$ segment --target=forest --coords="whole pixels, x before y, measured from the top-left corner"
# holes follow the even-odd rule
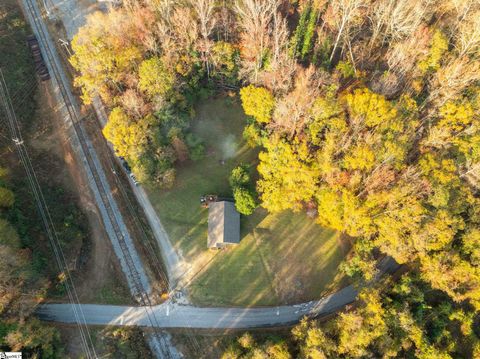
[[[175,183],[175,168],[180,162],[199,159],[204,153],[203,143],[188,130],[195,102],[225,91],[238,91],[244,111],[250,117],[243,134],[251,145],[260,148],[256,190],[237,191],[237,203],[250,212],[257,201],[269,212],[313,210],[319,225],[340,231],[353,239],[353,250],[341,267],[362,289],[355,306],[325,321],[306,320],[295,327],[289,337],[258,343],[249,333],[242,336],[225,353],[223,358],[332,358],[375,357],[461,358],[480,357],[480,120],[480,4],[474,0],[296,0],[187,0],[176,2],[165,0],[125,0],[123,5],[106,13],[93,13],[71,43],[74,53],[70,60],[77,73],[75,81],[87,105],[98,95],[111,112],[103,134],[113,144],[117,155],[125,158],[140,181],[168,187]],[[383,256],[392,256],[401,266],[400,274],[374,282],[377,260]]]
[[[31,230],[38,230],[39,223],[25,219],[25,213],[19,208],[15,194],[9,187],[7,182],[11,172],[2,166],[0,173],[0,255],[2,259],[0,266],[0,346],[1,350],[14,351],[21,351],[33,358],[55,358],[60,356],[62,352],[59,333],[56,328],[43,324],[32,315],[37,304],[52,290],[58,290],[54,285],[62,286],[62,284],[50,279],[48,275],[48,267],[42,262],[45,258],[31,252],[34,246],[27,242],[32,241]],[[68,235],[71,233],[60,233]],[[32,206],[31,210],[36,210]]]

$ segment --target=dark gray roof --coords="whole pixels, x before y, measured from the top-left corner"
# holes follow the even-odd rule
[[[221,247],[228,244],[235,244],[240,242],[240,215],[237,211],[233,203],[224,201],[214,202],[209,204],[208,231],[208,247],[210,248]]]

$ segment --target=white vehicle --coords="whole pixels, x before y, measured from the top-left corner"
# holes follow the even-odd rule
[[[132,180],[137,187],[139,184],[139,183],[133,173],[130,173],[129,175]]]

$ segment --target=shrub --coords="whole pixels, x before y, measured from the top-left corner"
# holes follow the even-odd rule
[[[245,215],[251,215],[257,207],[257,202],[256,202],[254,193],[250,190],[242,187],[238,187],[234,189],[234,195],[235,205],[238,212]]]
[[[196,136],[192,133],[188,133],[185,138],[185,141],[188,147],[189,151],[189,156],[191,160],[196,161],[200,160],[204,158],[205,152],[205,148],[202,140]]]
[[[229,181],[231,187],[233,188],[242,187],[248,185],[250,181],[250,176],[248,170],[248,166],[244,165],[240,165],[233,169],[230,176]]]
[[[354,77],[355,75],[355,70],[352,64],[348,61],[341,61],[337,64],[336,68],[341,74],[343,78],[348,79],[346,78]]]

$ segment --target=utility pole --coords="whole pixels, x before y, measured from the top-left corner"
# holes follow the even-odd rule
[[[70,50],[70,45],[68,41],[60,38],[58,40],[61,46],[63,46],[66,50],[67,52],[69,57],[72,57],[72,54]]]
[[[44,9],[45,9],[47,16],[50,17],[50,12],[47,5],[46,0],[42,0]]]
[[[21,145],[25,142],[17,137],[15,137],[12,139],[16,146],[17,145]]]
[[[47,15],[50,19],[52,19],[54,14],[53,15],[53,10],[54,10],[56,6],[54,2],[51,1],[53,0],[42,0],[43,6]]]

